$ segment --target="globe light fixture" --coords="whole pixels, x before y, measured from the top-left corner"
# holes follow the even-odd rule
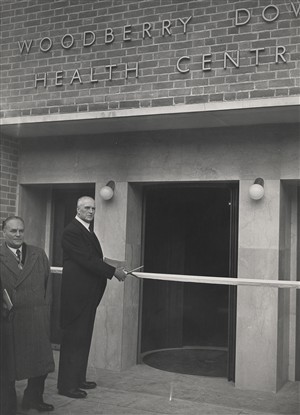
[[[100,189],[100,195],[103,200],[107,201],[111,199],[112,199],[113,195],[114,195],[115,183],[114,181],[109,181],[105,186]]]
[[[256,178],[253,184],[250,186],[249,191],[249,195],[251,199],[256,200],[260,200],[264,195],[264,180],[261,178]]]

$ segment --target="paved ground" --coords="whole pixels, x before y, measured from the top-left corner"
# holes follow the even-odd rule
[[[235,388],[233,384],[222,378],[211,378],[176,374],[162,371],[143,365],[139,365],[120,373],[102,370],[90,370],[89,380],[96,380],[98,384],[97,389],[88,392],[88,398],[76,400],[58,395],[56,387],[56,372],[50,375],[47,380],[44,398],[46,402],[51,403],[55,406],[55,411],[50,413],[54,415],[150,415],[158,414],[163,415],[273,415],[281,414],[294,415],[300,415],[300,382],[286,384],[277,394],[261,392],[241,391]],[[18,401],[21,401],[23,390],[26,382],[17,382]],[[18,414],[26,414],[30,415],[39,414],[34,409],[26,412],[19,410]],[[55,352],[56,361],[58,352]]]

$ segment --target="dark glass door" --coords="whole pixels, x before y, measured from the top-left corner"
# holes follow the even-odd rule
[[[145,249],[144,258],[145,272],[170,273],[186,275],[219,276],[235,276],[236,253],[237,209],[233,205],[237,203],[237,184],[212,185],[155,187],[147,189],[145,196]],[[178,348],[187,346],[216,347],[229,349],[228,358],[230,365],[234,365],[235,325],[235,309],[236,297],[235,292],[226,285],[169,282],[156,280],[143,280],[141,352],[169,348]],[[233,379],[235,366],[228,368],[228,378]]]

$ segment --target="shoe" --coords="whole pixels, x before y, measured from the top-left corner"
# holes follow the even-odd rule
[[[69,397],[75,399],[80,399],[85,398],[87,397],[87,393],[84,391],[80,389],[72,389],[68,390],[60,390],[57,392],[61,395]]]
[[[96,382],[90,381],[85,381],[81,383],[80,386],[81,389],[93,389],[97,387],[97,386]]]
[[[28,401],[25,399],[23,399],[22,404],[22,409],[27,410],[31,409],[35,409],[40,412],[49,412],[54,410],[54,406],[50,404],[48,404],[42,401],[43,402],[36,402]]]

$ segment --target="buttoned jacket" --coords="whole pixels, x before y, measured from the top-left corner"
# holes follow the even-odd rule
[[[13,364],[10,365],[10,378],[17,380],[44,375],[54,370],[54,363],[50,340],[50,310],[52,294],[52,289],[50,271],[48,259],[44,251],[40,248],[30,245],[24,245],[24,250],[26,253],[24,265],[20,268],[16,257],[10,249],[4,243],[0,248],[0,267],[2,288],[6,288],[13,304],[13,308],[9,317],[9,342],[13,352]]]
[[[78,317],[82,312],[89,302],[98,305],[105,290],[107,279],[111,279],[116,269],[103,261],[103,253],[98,239],[95,234],[86,229],[78,220],[74,219],[64,230],[62,238],[63,258],[63,270],[61,292],[61,327],[64,328]]]

